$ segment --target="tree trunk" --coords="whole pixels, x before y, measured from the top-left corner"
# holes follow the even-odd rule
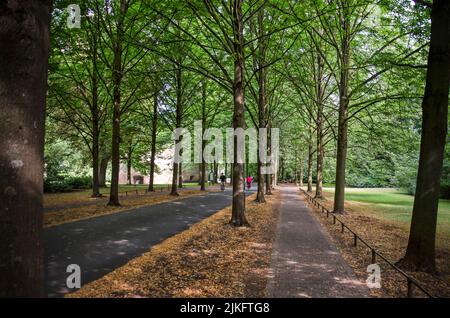
[[[313,191],[312,186],[313,181],[312,176],[313,154],[312,147],[313,149],[312,141],[310,138],[308,146],[308,156],[307,175],[307,192],[311,192]]]
[[[431,15],[432,22],[430,46],[426,84],[422,107],[423,114],[419,165],[416,190],[409,239],[407,249],[404,257],[400,264],[408,269],[436,273],[435,252],[435,243],[440,184],[447,133],[448,105],[450,74],[450,2],[445,0],[434,0]]]
[[[217,184],[218,174],[218,168],[219,166],[217,162],[214,162],[213,167],[214,167],[213,176],[214,177],[213,184]]]
[[[178,175],[179,173],[178,184],[178,188],[183,188],[183,183],[182,168],[182,163],[179,163],[179,171]]]
[[[177,93],[176,100],[176,128],[181,128],[182,112],[182,75],[181,66],[179,62],[176,66],[175,74],[176,80],[176,95]],[[175,162],[173,164],[173,171],[172,182],[171,195],[178,196],[177,186],[178,180],[178,172],[179,164]],[[181,144],[182,137],[180,137],[179,141]]]
[[[127,159],[127,181],[128,185],[131,185],[132,183],[131,177],[132,163],[132,152],[131,143],[128,148]]]
[[[105,156],[107,157],[102,157],[101,161],[100,162],[99,175],[98,179],[99,187],[106,187],[106,175],[108,163],[110,159],[110,155]]]
[[[263,129],[266,128],[266,72],[265,65],[267,46],[267,41],[265,37],[264,22],[264,8],[260,8],[258,15],[258,62],[258,90],[258,122],[259,128]],[[258,162],[257,163],[257,196],[255,201],[261,203],[265,203],[266,201],[264,195],[264,178],[262,173],[263,163],[261,163],[261,159],[258,150],[257,155]],[[259,144],[260,148],[263,146]]]
[[[1,120],[0,127],[0,200],[1,204],[0,215],[0,297],[43,297],[43,256],[42,233],[43,203],[43,161],[45,118],[49,40],[49,32],[51,1],[37,1],[24,0],[3,2],[0,5],[0,116]]]
[[[155,92],[153,104],[153,112],[152,125],[151,146],[150,171],[149,184],[148,191],[152,191],[151,192],[155,191],[154,188],[154,179],[155,169],[156,147],[157,126],[158,114],[158,92]]]
[[[316,78],[317,85],[316,89],[317,111],[316,125],[317,131],[316,130],[317,136],[317,146],[316,150],[317,154],[316,171],[316,187],[315,198],[323,198],[322,190],[323,192],[323,161],[324,157],[323,136],[323,96],[324,92],[323,83],[323,73],[324,63],[321,57],[318,53],[317,60],[317,80]]]
[[[93,100],[92,123],[93,136],[92,143],[93,141],[92,148],[92,174],[93,178],[92,189],[92,197],[101,197],[100,189],[99,176],[99,132],[98,103],[97,96],[98,98],[97,91],[97,84],[93,84]],[[93,79],[93,83],[97,81]]]
[[[233,125],[233,129],[241,128],[243,129],[245,124],[244,117],[244,49],[242,8],[243,0],[233,0],[232,17],[233,21],[234,45],[234,74],[233,91],[234,102]],[[243,162],[238,162],[238,158],[241,159],[244,154],[237,154],[237,138],[234,136],[233,190],[232,213],[231,224],[235,226],[247,226],[248,222],[245,216],[244,172]]]
[[[205,132],[206,126],[206,105],[207,91],[206,82],[203,82],[202,87],[202,135],[201,148],[202,146],[201,158],[200,171],[201,169],[200,190],[202,191],[206,191],[206,163],[204,159],[204,150],[206,146],[206,142],[203,138]]]
[[[341,44],[341,64],[339,85],[339,105],[338,128],[337,154],[336,157],[336,176],[335,185],[334,208],[334,213],[344,213],[345,211],[344,203],[345,197],[345,187],[346,183],[345,178],[346,161],[347,153],[347,135],[348,125],[347,121],[348,115],[348,109],[349,101],[348,92],[350,53],[350,28],[348,16],[348,5],[343,7],[343,19],[342,23],[343,33]]]
[[[116,37],[114,40],[114,48],[113,53],[114,57],[113,66],[113,109],[112,149],[111,153],[112,169],[110,195],[108,205],[113,206],[120,206],[118,189],[119,189],[120,152],[120,147],[121,137],[120,133],[121,107],[121,84],[123,75],[122,72],[122,43],[124,35],[123,25],[124,23],[124,17],[127,10],[127,0],[121,0],[120,5],[120,14],[118,18],[117,31]]]
[[[303,187],[303,180],[304,176],[303,169],[303,159],[300,159],[300,163],[299,176],[299,186],[302,187]]]

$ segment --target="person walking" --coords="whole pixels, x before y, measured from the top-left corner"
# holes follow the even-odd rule
[[[251,185],[253,181],[253,179],[251,175],[249,175],[246,180],[247,184],[247,189],[249,190],[251,189]]]
[[[221,189],[223,191],[225,190],[226,176],[225,177],[224,173],[221,173],[220,177]]]

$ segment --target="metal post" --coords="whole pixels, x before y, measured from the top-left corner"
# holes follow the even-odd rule
[[[341,233],[344,233],[344,223],[341,222]]]
[[[336,224],[336,218],[333,214],[333,224]]]
[[[372,264],[375,264],[376,262],[376,253],[374,249],[371,249],[372,255]]]
[[[408,278],[407,279],[407,298],[413,298],[413,285],[412,281]]]
[[[354,247],[357,247],[357,236],[358,235],[354,234]]]

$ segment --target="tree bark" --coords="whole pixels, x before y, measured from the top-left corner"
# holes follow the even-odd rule
[[[108,163],[110,159],[110,155],[108,153],[108,155],[104,157],[100,160],[99,175],[98,179],[99,187],[106,187],[106,175]]]
[[[132,152],[131,140],[130,143],[128,147],[127,160],[127,181],[128,185],[131,185],[132,183],[131,177],[132,163]]]
[[[156,91],[154,96],[153,107],[152,129],[151,142],[151,150],[150,167],[150,171],[149,184],[148,191],[152,192],[155,191],[154,188],[154,179],[155,169],[156,147],[157,126],[158,116],[158,93],[160,92]]]
[[[181,128],[182,114],[182,75],[181,66],[179,62],[176,66],[175,74],[176,80],[176,128]],[[171,195],[178,196],[177,186],[178,180],[178,173],[179,164],[175,162],[173,164],[173,171],[172,182]],[[181,142],[182,138],[181,136],[179,142]]]
[[[310,138],[308,145],[308,156],[307,175],[307,192],[311,192],[313,191],[312,186],[313,181],[312,177],[313,155],[313,148],[312,141]],[[310,137],[311,139],[311,134]]]
[[[93,88],[92,93],[92,130],[93,134],[92,145],[92,174],[93,178],[92,189],[92,197],[101,197],[99,181],[99,136],[100,132],[99,125],[99,120],[98,97],[98,81],[95,69],[93,70],[92,83]]]
[[[200,167],[201,169],[200,190],[202,191],[206,191],[206,185],[205,187],[206,179],[206,163],[204,159],[204,150],[206,146],[206,142],[203,138],[205,132],[206,126],[206,97],[207,99],[206,90],[206,83],[204,82],[202,86],[202,140],[201,144],[202,142],[201,148],[202,146],[201,161]]]
[[[323,83],[323,75],[324,63],[319,53],[317,59],[317,85],[316,90],[317,112],[316,124],[317,132],[317,145],[316,150],[317,154],[316,171],[316,187],[315,198],[323,198],[322,190],[323,192],[323,164],[324,158],[323,135],[323,96],[324,92]]]
[[[341,21],[343,37],[342,35],[341,46],[340,77],[338,86],[339,88],[339,105],[338,128],[338,139],[337,144],[336,167],[335,191],[334,202],[334,213],[339,213],[341,214],[345,212],[344,202],[345,200],[345,187],[346,183],[345,178],[346,161],[347,153],[347,139],[348,125],[347,121],[348,115],[349,97],[348,93],[350,61],[350,28],[348,14],[348,4],[342,8],[343,12]]]
[[[23,0],[21,1],[3,1],[0,5],[0,116],[1,120],[0,127],[0,200],[1,204],[0,215],[0,297],[43,297],[43,256],[42,233],[43,203],[43,160],[46,98],[49,43],[49,32],[51,1],[39,1]]]
[[[178,188],[183,188],[183,183],[182,168],[182,163],[179,163],[179,173],[178,184]]]
[[[433,0],[431,19],[431,35],[426,84],[422,107],[423,114],[422,125],[420,155],[416,190],[408,245],[404,258],[400,263],[403,267],[417,271],[436,272],[435,253],[435,243],[440,184],[447,133],[448,105],[450,74],[450,2],[445,0]]]
[[[121,0],[120,5],[120,13],[118,18],[116,39],[115,37],[113,48],[113,53],[114,57],[113,66],[113,101],[112,146],[111,157],[112,155],[112,169],[110,195],[108,205],[113,206],[120,206],[118,189],[119,185],[120,155],[120,146],[121,138],[120,131],[121,109],[121,84],[123,75],[122,64],[122,56],[123,52],[122,47],[122,43],[124,36],[124,17],[128,8],[127,0]]]
[[[303,159],[300,159],[300,163],[299,176],[300,181],[299,182],[299,186],[302,187],[303,187],[303,180],[304,176],[303,169]]]
[[[266,128],[266,77],[265,60],[267,48],[267,42],[265,37],[264,24],[264,7],[261,7],[258,13],[258,54],[258,90],[258,124],[259,128]],[[257,163],[257,196],[255,201],[261,203],[265,203],[266,201],[264,195],[264,178],[262,173],[263,165],[258,150],[257,155],[258,162]],[[260,147],[263,145],[259,145]]]
[[[233,92],[234,102],[233,125],[233,129],[241,128],[243,129],[245,124],[244,117],[244,102],[245,98],[244,93],[244,49],[243,26],[243,21],[242,8],[243,0],[233,0],[232,17],[233,21],[234,47],[234,71]],[[234,226],[245,226],[249,225],[245,215],[244,175],[243,164],[237,160],[244,154],[237,154],[237,137],[234,138],[233,188],[232,217],[230,223]]]

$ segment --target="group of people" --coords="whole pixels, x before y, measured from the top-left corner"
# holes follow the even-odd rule
[[[220,177],[221,189],[222,191],[225,190],[226,179],[226,175],[225,177],[224,173],[221,173]],[[252,185],[253,179],[254,178],[250,175],[247,176],[245,180],[246,181],[247,189],[250,190]]]

